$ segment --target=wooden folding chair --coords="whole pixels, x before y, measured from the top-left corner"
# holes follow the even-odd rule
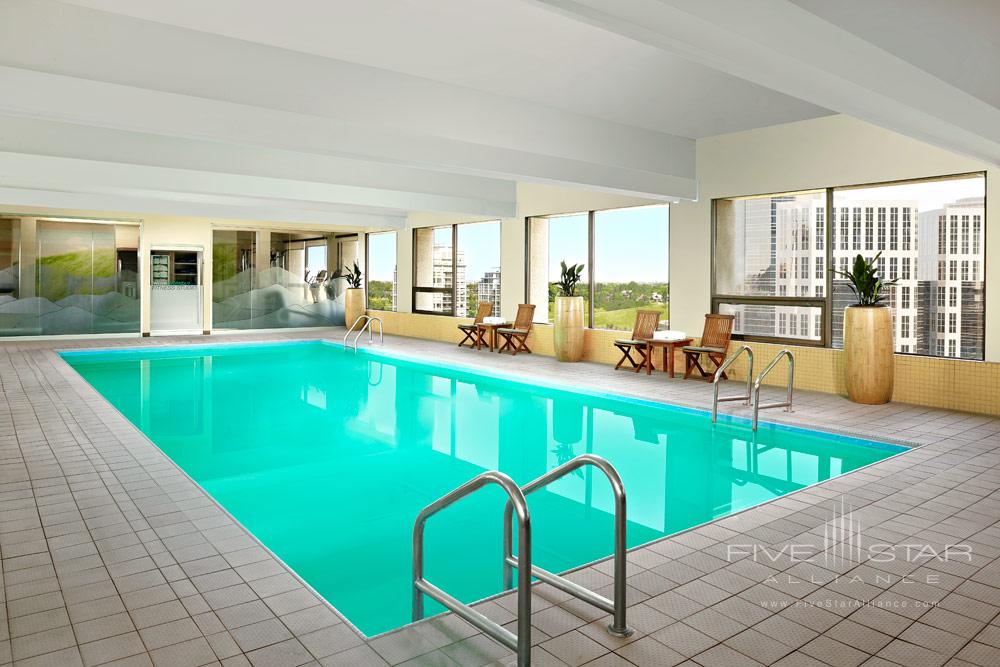
[[[470,341],[470,347],[475,347],[481,334],[481,330],[476,326],[481,323],[485,317],[491,316],[493,310],[493,306],[492,302],[479,301],[474,321],[473,323],[463,324],[457,325],[459,330],[465,334],[463,339],[457,345],[462,347],[465,341]]]
[[[615,340],[614,345],[624,354],[615,367],[617,371],[627,360],[631,365],[631,370],[638,372],[644,366],[648,352],[648,346],[645,340],[651,338],[659,323],[660,311],[652,310],[637,310],[634,325],[630,339],[623,339]],[[638,361],[631,356],[633,351],[641,357]]]
[[[696,368],[710,383],[725,360],[732,334],[734,315],[714,314],[706,314],[704,329],[699,346],[686,346],[682,348],[686,360],[685,379],[689,378]],[[701,365],[700,360],[703,353],[716,366],[715,371],[707,372]],[[727,375],[723,373],[722,378],[728,379]]]
[[[535,308],[535,304],[519,304],[517,314],[513,326],[509,328],[500,328],[496,331],[504,340],[503,344],[497,351],[501,352],[509,348],[514,356],[520,351],[531,352],[526,343],[529,334],[533,323],[533,316]]]

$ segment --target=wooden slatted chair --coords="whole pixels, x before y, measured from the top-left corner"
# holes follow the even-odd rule
[[[655,310],[637,310],[631,338],[615,340],[614,345],[624,354],[615,367],[618,371],[627,360],[631,365],[630,370],[637,372],[644,366],[649,351],[645,340],[652,337],[659,324],[660,312]],[[641,357],[637,360],[632,357],[633,350]]]
[[[724,362],[726,358],[732,334],[734,315],[714,314],[706,314],[704,329],[699,346],[686,346],[682,348],[686,360],[685,379],[689,378],[696,368],[710,382],[714,379],[715,374]],[[714,371],[708,372],[702,367],[700,361],[703,354],[717,367]],[[722,378],[729,379],[724,372]]]
[[[492,315],[493,307],[492,302],[480,301],[478,305],[474,321],[473,323],[463,324],[459,324],[458,329],[464,334],[464,338],[457,345],[461,347],[466,341],[470,341],[470,347],[475,347],[482,332],[477,325],[483,322],[484,318]]]
[[[514,356],[520,351],[531,352],[526,343],[529,334],[533,324],[534,304],[519,304],[517,313],[513,327],[497,329],[497,334],[503,338],[504,342],[498,351],[502,352],[509,348]]]

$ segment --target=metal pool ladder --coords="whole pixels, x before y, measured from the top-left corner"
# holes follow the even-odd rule
[[[713,388],[712,423],[717,422],[718,403],[728,401],[742,401],[745,405],[749,405],[752,397],[753,357],[753,350],[748,346],[744,345],[717,370],[713,382]],[[748,356],[748,361],[746,387],[745,394],[721,397],[719,395],[719,383],[725,371],[744,353]]]
[[[371,325],[376,321],[378,324],[380,340],[380,345],[384,344],[383,333],[383,323],[380,317],[373,317],[365,314],[358,317],[344,336],[343,346],[346,351],[348,344],[348,338],[355,330],[359,323],[364,323],[356,333],[355,337],[351,343],[355,352],[356,352],[359,340],[364,331],[368,329],[369,335],[369,344],[373,343],[373,329]]]
[[[613,635],[627,637],[634,631],[626,625],[626,500],[623,484],[616,470],[607,460],[593,454],[582,454],[522,487],[518,487],[510,477],[498,471],[482,473],[423,509],[415,521],[413,533],[413,581],[412,620],[417,621],[424,617],[424,595],[429,596],[498,642],[517,653],[517,667],[531,667],[531,581],[534,577],[614,615],[613,622],[608,629]],[[503,571],[505,590],[513,586],[513,570],[517,568],[517,631],[516,635],[424,579],[423,535],[426,521],[435,514],[468,495],[490,484],[498,484],[507,495],[504,524]],[[585,465],[591,465],[605,473],[611,483],[615,499],[615,516],[613,601],[564,578],[531,565],[531,525],[526,496]],[[514,514],[518,523],[518,555],[513,556],[512,529]]]
[[[789,413],[792,407],[794,374],[794,355],[789,349],[783,349],[778,353],[756,379],[753,386],[753,396],[752,401],[753,407],[752,430],[756,432],[758,425],[758,414],[760,409],[784,407]],[[760,405],[760,388],[764,379],[783,357],[788,357],[788,369],[786,393],[785,401]]]

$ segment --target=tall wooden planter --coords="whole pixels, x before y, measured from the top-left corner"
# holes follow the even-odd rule
[[[363,288],[348,288],[345,292],[345,319],[347,327],[351,327],[357,319],[357,318],[366,313],[365,302],[365,293]]]
[[[844,330],[844,344],[846,359],[846,382],[848,394],[852,401],[865,404],[884,404],[892,399],[894,376],[893,337],[891,309],[881,306],[850,306],[845,309]]]
[[[576,362],[582,358],[583,354],[584,332],[584,300],[582,296],[557,296],[555,301],[554,344],[556,358],[561,361]]]

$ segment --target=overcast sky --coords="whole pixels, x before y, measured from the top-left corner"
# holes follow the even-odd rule
[[[917,200],[918,211],[927,211],[941,208],[962,198],[985,197],[985,178],[981,175],[968,178],[921,182],[887,186],[838,190],[835,191],[835,205],[845,202],[864,200]]]

